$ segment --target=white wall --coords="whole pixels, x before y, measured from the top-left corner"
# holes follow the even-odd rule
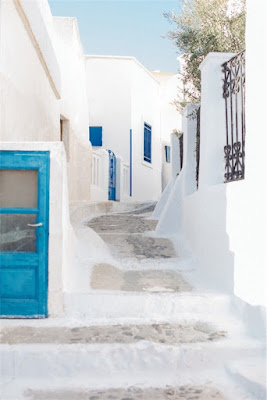
[[[103,149],[93,150],[92,168],[91,189],[91,201],[108,201],[108,195],[109,173],[109,155],[107,151]]]
[[[170,137],[171,133],[175,130],[181,130],[182,118],[181,113],[177,111],[177,109],[174,103],[181,95],[183,88],[181,80],[181,76],[179,74],[159,72],[153,71],[152,74],[160,84],[160,103],[161,125],[161,140],[170,143]]]
[[[226,140],[225,107],[222,95],[222,79],[221,64],[231,58],[232,54],[210,53],[201,65],[202,81],[200,151],[200,168],[199,187],[197,191],[194,179],[195,169],[195,161],[194,157],[195,147],[196,123],[186,118],[191,106],[187,109],[183,119],[184,145],[185,156],[183,169],[177,178],[159,215],[158,232],[162,234],[174,234],[179,238],[181,247],[189,249],[197,261],[196,265],[204,283],[213,288],[234,294],[239,302],[239,308],[247,315],[259,312],[261,306],[267,305],[264,290],[266,286],[266,275],[264,229],[266,221],[265,212],[264,187],[266,168],[263,146],[259,146],[260,137],[264,135],[262,128],[264,112],[259,112],[259,108],[255,104],[255,99],[262,90],[260,81],[256,85],[252,59],[256,63],[253,45],[248,43],[248,58],[246,103],[247,113],[246,152],[245,162],[246,168],[244,180],[224,184],[224,147]],[[255,6],[254,13],[248,15],[248,21],[253,20],[252,27],[257,22],[257,14]],[[256,330],[260,325],[258,317],[257,324],[249,327]]]
[[[32,32],[30,28],[26,29],[21,15],[15,5],[15,1],[3,0],[1,2],[0,28],[1,32],[0,36],[1,40],[0,45],[0,136],[1,140],[12,141],[50,141],[59,140],[59,104],[58,99],[52,87],[46,71],[40,59],[36,44],[32,39]],[[58,69],[55,56],[49,60],[54,66],[54,70]],[[42,40],[49,39],[48,34],[47,37],[42,36]]]
[[[131,75],[130,71],[131,65],[131,59],[127,58],[123,58],[94,56],[86,56],[87,90],[89,113],[89,120],[90,126],[103,126],[103,148],[112,150],[116,156],[119,155],[127,162],[129,162],[129,134],[131,126]]]
[[[50,200],[49,273],[49,315],[55,316],[63,313],[63,294],[73,267],[73,255],[75,240],[69,220],[69,200],[74,201],[90,200],[91,168],[92,148],[89,140],[88,125],[88,111],[84,57],[82,52],[76,19],[53,19],[47,0],[37,0],[31,8],[32,1],[13,1],[1,0],[0,69],[0,133],[3,149],[18,150],[49,150],[51,154]],[[64,118],[64,141],[60,142],[60,118]],[[67,153],[66,161],[65,149]]]
[[[158,83],[155,78],[134,61],[132,63],[132,78],[131,101],[131,119],[133,150],[133,180],[132,187],[134,199],[138,201],[154,200],[158,200],[161,194],[161,180],[162,160],[160,130],[160,88]],[[144,162],[144,124],[145,122],[152,126],[152,144],[151,153],[152,163]]]
[[[89,116],[90,126],[103,126],[103,148],[112,150],[116,156],[121,157],[124,163],[129,164],[130,158],[130,129],[132,129],[133,145],[133,201],[158,200],[162,190],[162,154],[163,144],[160,136],[164,135],[164,144],[169,144],[171,132],[179,127],[179,115],[176,111],[174,106],[169,104],[175,97],[177,88],[176,77],[171,74],[163,78],[162,97],[160,89],[160,82],[135,59],[131,57],[93,56],[86,56],[87,84],[87,89],[89,104]],[[144,142],[144,121],[152,126],[152,163],[147,163],[143,160]],[[170,179],[171,166],[165,166],[164,178],[166,182]],[[161,130],[161,107],[163,117]]]
[[[69,190],[69,196],[71,202],[86,200],[91,199],[91,189],[90,191],[91,179],[92,147],[89,139],[88,118],[88,107],[86,89],[86,78],[84,57],[81,45],[80,40],[77,22],[76,18],[54,18],[54,26],[56,34],[55,39],[55,44],[61,72],[62,82],[62,93],[60,103],[60,114],[69,121],[69,132],[67,133],[69,141],[68,145],[69,149],[68,168]]]
[[[73,267],[74,254],[73,252],[75,239],[72,227],[69,218],[68,187],[66,171],[66,158],[63,143],[53,142],[2,142],[0,145],[0,150],[7,150],[50,151],[50,170],[49,203],[49,249],[48,270],[49,274],[48,301],[48,312],[49,316],[54,317],[62,315],[64,311],[63,297],[64,287],[64,282],[63,278]]]
[[[62,114],[69,121],[65,136],[67,140],[69,192],[70,201],[90,200],[90,182],[92,149],[89,141],[88,126],[88,109],[86,91],[86,81],[84,59],[80,43],[76,19],[53,19],[47,0],[38,0],[38,2],[16,0],[12,1],[3,0],[1,4],[0,83],[0,135],[2,140],[9,141],[60,141],[60,119]]]

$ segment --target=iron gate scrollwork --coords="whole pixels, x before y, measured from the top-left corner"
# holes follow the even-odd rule
[[[182,170],[183,164],[183,133],[179,138],[179,143],[180,159],[180,170]]]
[[[222,65],[222,70],[224,75],[223,90],[223,97],[225,100],[226,135],[226,145],[224,146],[225,162],[225,182],[229,182],[244,179],[245,173],[245,101],[245,51],[243,51]]]

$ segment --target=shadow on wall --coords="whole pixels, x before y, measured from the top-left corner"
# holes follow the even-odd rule
[[[172,151],[173,161],[172,178],[155,210],[154,217],[159,218],[157,233],[164,235],[175,235],[179,242],[178,255],[185,255],[192,254],[197,261],[198,272],[204,285],[222,291],[233,293],[234,281],[234,254],[230,250],[226,224],[227,204],[226,185],[222,183],[216,184],[207,184],[203,161],[199,173],[199,184],[197,189],[197,161],[198,156],[196,150],[197,120],[196,115],[199,105],[188,105],[183,118],[183,141],[180,140],[176,137],[172,137]],[[208,162],[204,147],[207,143],[203,137],[202,151],[201,156]],[[181,170],[180,154],[180,147],[183,142],[183,166]],[[219,182],[223,182],[223,175],[216,178]],[[219,160],[223,166],[223,153]],[[214,155],[209,153],[210,158]]]

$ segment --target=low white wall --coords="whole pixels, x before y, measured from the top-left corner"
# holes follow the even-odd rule
[[[266,306],[266,299],[264,293],[265,282],[264,273],[264,206],[263,185],[266,166],[257,152],[259,142],[255,138],[253,122],[259,117],[256,108],[248,108],[246,140],[246,171],[244,180],[224,184],[224,147],[226,140],[225,107],[222,92],[222,79],[221,64],[229,59],[234,55],[228,54],[210,53],[201,65],[202,81],[199,188],[196,188],[195,175],[196,161],[195,156],[196,120],[191,120],[186,117],[193,106],[188,107],[183,119],[184,145],[184,158],[183,169],[173,184],[168,194],[168,200],[164,199],[165,206],[161,212],[157,232],[166,235],[174,234],[179,238],[181,247],[189,249],[196,260],[197,269],[205,285],[233,294],[240,299],[237,308],[242,309],[243,315],[251,315],[253,306],[254,314],[263,315],[256,306]],[[256,95],[252,72],[248,72],[248,80],[247,99],[248,104],[254,101]],[[259,324],[254,327],[256,331],[262,323],[258,320]],[[245,304],[250,305],[250,309],[246,308]]]
[[[170,142],[164,142],[163,140],[162,145],[162,186],[162,190],[163,192],[166,186],[167,186],[171,179],[172,172],[171,161],[169,162],[166,161],[166,153],[165,146],[171,146]]]
[[[50,191],[49,196],[49,249],[48,270],[49,276],[48,280],[49,284],[48,291],[48,313],[50,317],[62,316],[64,309],[63,299],[64,285],[64,278],[73,267],[75,236],[70,222],[69,215],[68,188],[67,177],[66,158],[63,144],[59,142],[26,142],[22,143],[2,142],[0,145],[0,150],[46,151],[50,151],[50,183],[49,187]]]
[[[103,149],[93,151],[92,165],[91,192],[91,201],[108,201],[108,195],[109,173],[109,155],[107,151]]]
[[[165,188],[159,200],[156,205],[155,209],[153,213],[153,218],[158,219],[159,219],[170,197],[177,177],[180,172],[180,145],[178,137],[176,134],[172,133],[171,136],[171,179],[168,184]],[[159,226],[158,229],[159,231]]]

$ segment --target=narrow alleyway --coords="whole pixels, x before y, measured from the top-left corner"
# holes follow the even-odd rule
[[[90,290],[80,295],[82,300],[75,303],[73,296],[66,308],[66,313],[76,310],[75,320],[67,315],[65,321],[43,323],[31,321],[6,325],[2,331],[1,342],[7,353],[12,351],[17,364],[16,372],[20,378],[16,385],[23,388],[23,397],[12,394],[1,399],[58,400],[168,400],[261,400],[261,391],[257,398],[249,395],[244,384],[239,384],[236,378],[239,366],[248,358],[259,357],[261,350],[259,343],[246,337],[242,325],[229,311],[229,298],[224,294],[204,293],[194,285],[194,270],[177,253],[170,239],[156,237],[154,232],[157,222],[151,218],[153,207],[149,205],[139,209],[135,207],[132,211],[117,211],[95,217],[84,224],[94,230],[106,243],[111,254],[109,261],[95,263],[89,272]],[[95,306],[95,317],[91,311]]]

